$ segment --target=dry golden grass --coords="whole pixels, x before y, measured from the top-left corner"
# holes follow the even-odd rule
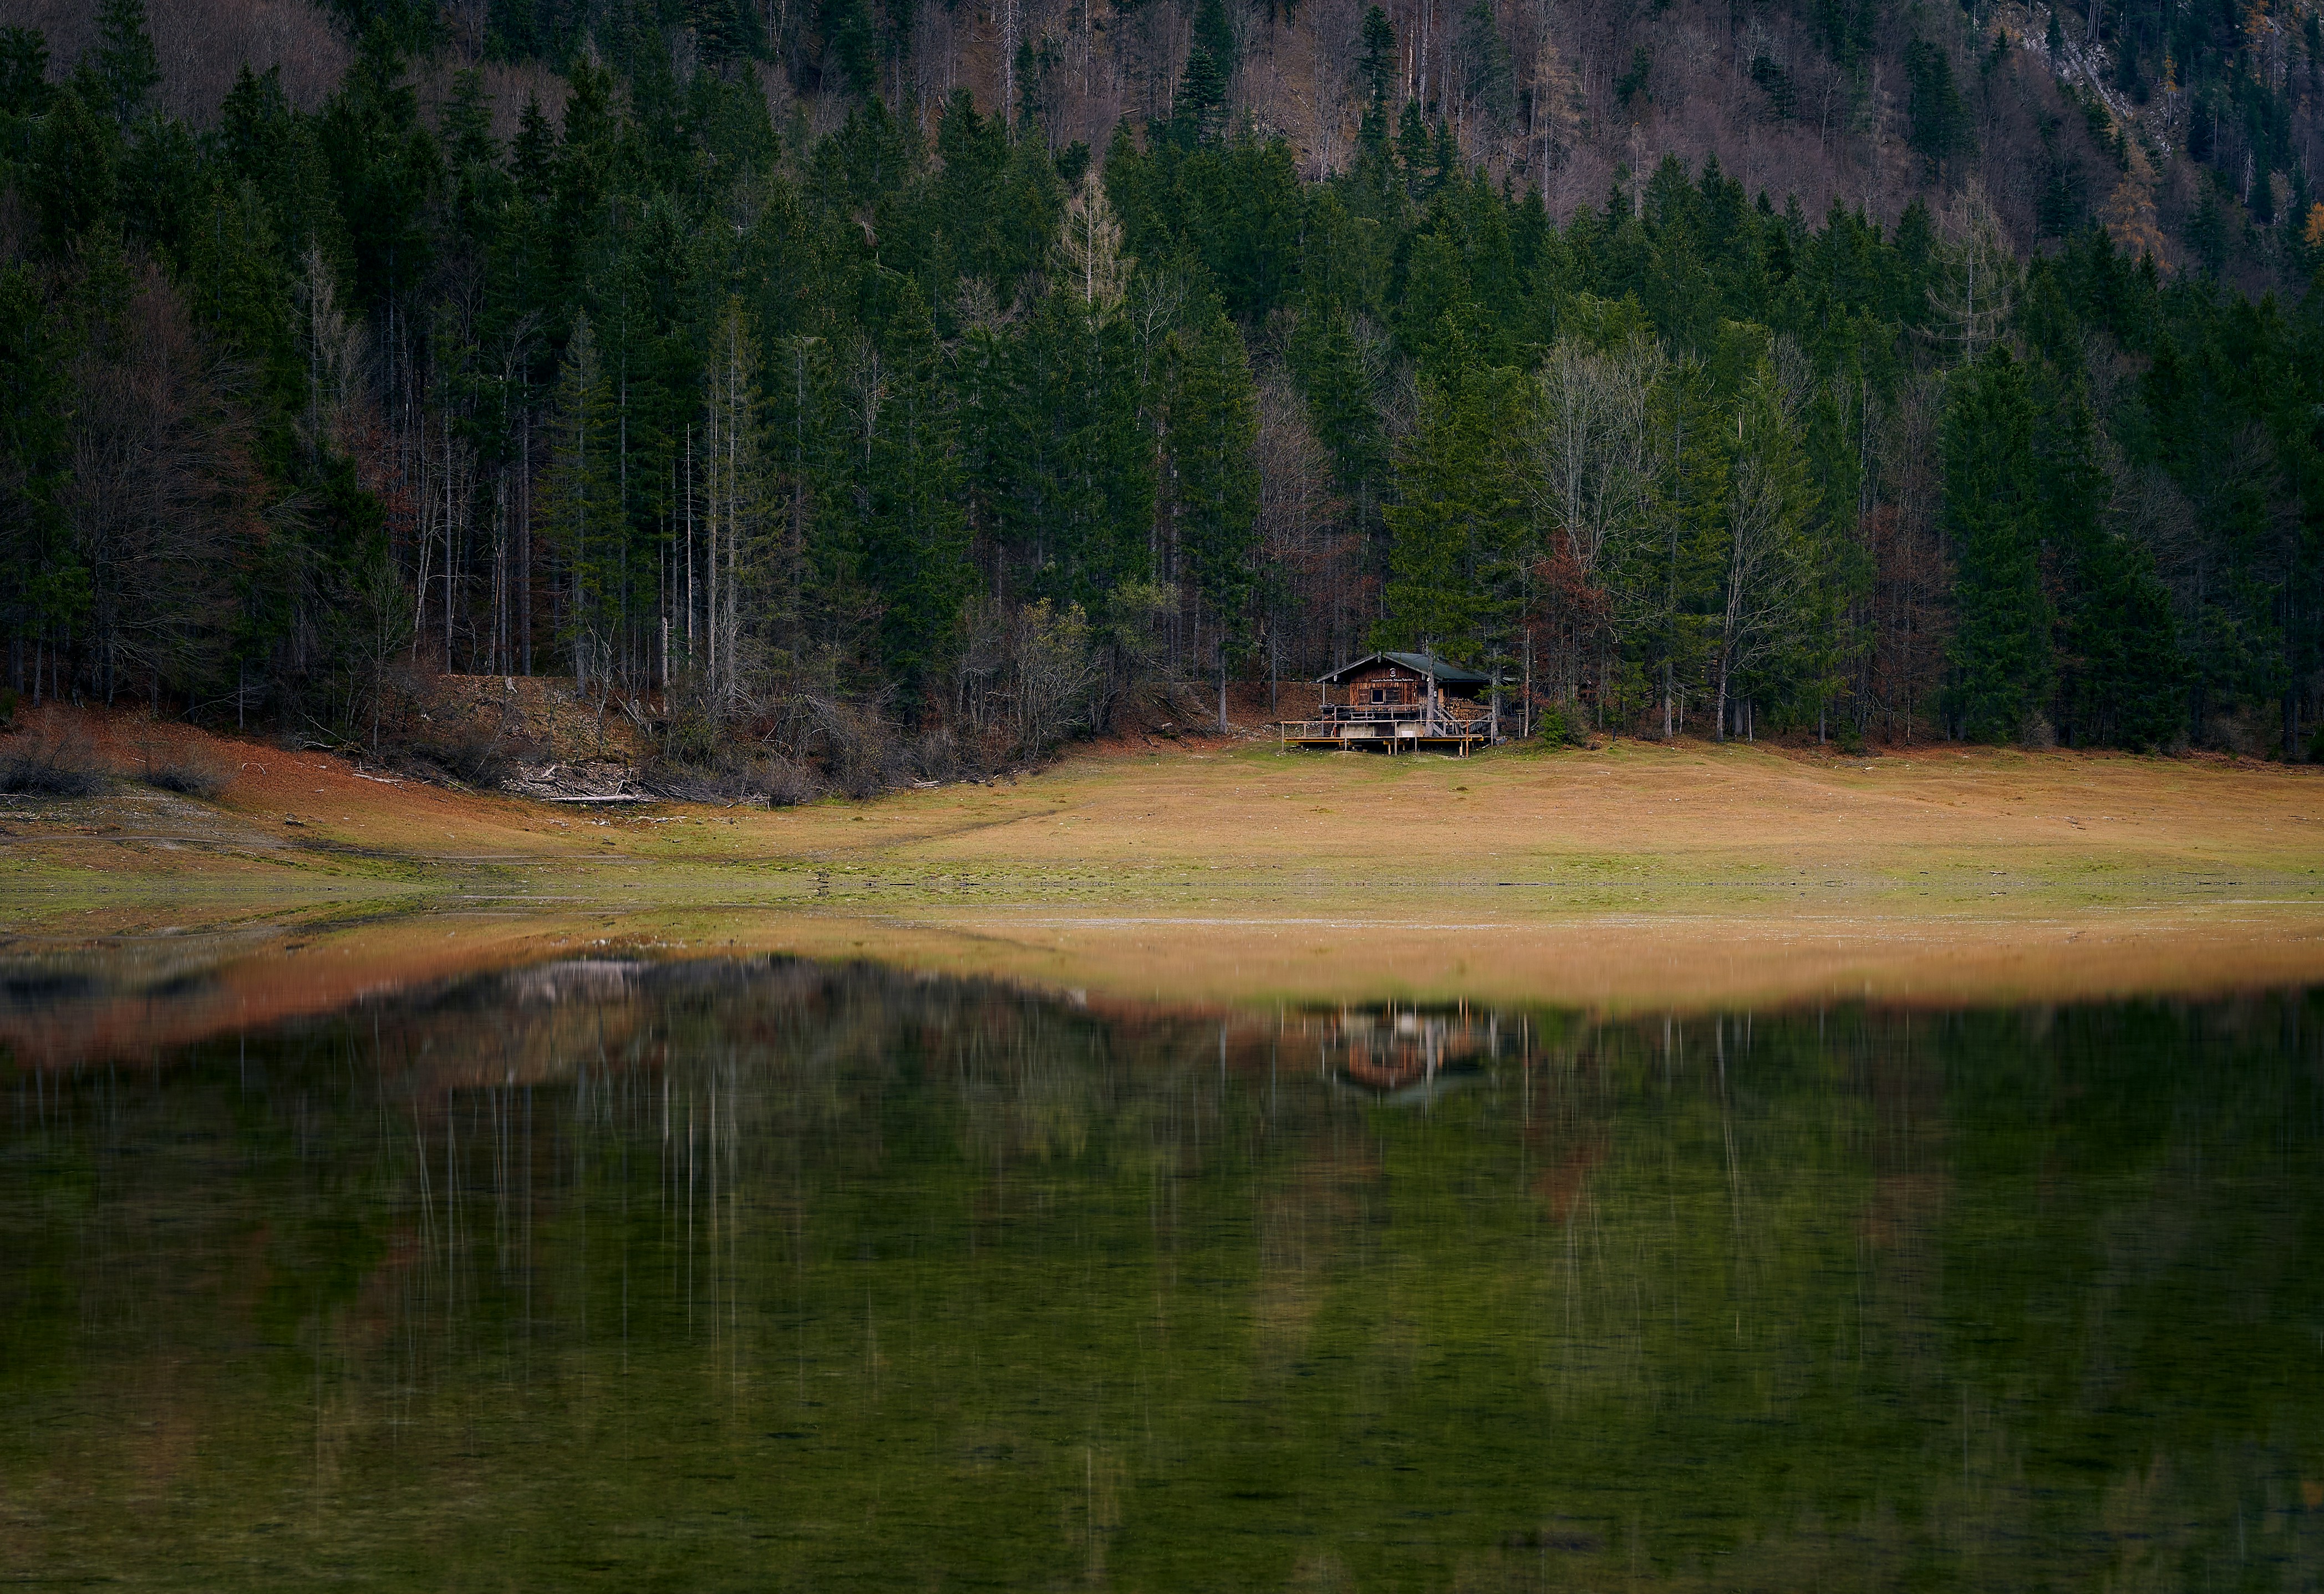
[[[1589,752],[1503,751],[1470,760],[1280,753],[1268,742],[1087,751],[1024,779],[772,812],[689,805],[594,811],[367,779],[337,757],[215,742],[210,751],[236,775],[216,803],[125,788],[106,798],[0,801],[0,902],[17,957],[233,928],[218,954],[243,1020],[342,1000],[351,990],[597,945],[679,953],[770,948],[996,975],[1130,999],[1237,1003],[1397,998],[1560,1003],[1612,1011],[1840,999],[2043,1000],[2143,991],[2193,994],[2324,978],[2324,771],[2200,760],[1941,749],[1852,760],[1760,747],[1619,742]],[[125,757],[147,733],[137,721],[89,719],[91,734]]]

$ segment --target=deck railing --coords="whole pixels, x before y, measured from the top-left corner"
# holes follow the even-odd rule
[[[1458,700],[1437,705],[1324,705],[1317,720],[1281,722],[1282,740],[1331,740],[1352,742],[1387,742],[1397,740],[1489,740],[1491,716],[1488,709]]]

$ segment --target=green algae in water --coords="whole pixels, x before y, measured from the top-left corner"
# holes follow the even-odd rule
[[[472,981],[139,1064],[0,1071],[0,1572],[155,1588],[1445,1589],[2316,1588],[2324,1559],[2324,1011],[2310,998],[1941,1015],[1848,1010],[1604,1025],[1554,1014],[1296,1014],[1262,1020],[1088,1010],[993,986],[761,960],[695,964],[568,963]]]

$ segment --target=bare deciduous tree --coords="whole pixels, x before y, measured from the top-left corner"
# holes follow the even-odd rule
[[[1532,468],[1527,476],[1542,555],[1536,572],[1536,603],[1553,647],[1548,668],[1560,696],[1573,701],[1586,664],[1602,682],[1604,657],[1613,645],[1605,571],[1620,556],[1620,544],[1646,530],[1658,465],[1651,399],[1668,361],[1658,342],[1641,332],[1607,351],[1569,338],[1552,347],[1536,375],[1537,425],[1529,441]]]

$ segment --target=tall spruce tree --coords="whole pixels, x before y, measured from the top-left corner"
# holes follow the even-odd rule
[[[1296,350],[1313,431],[1332,457],[1334,484],[1349,503],[1351,517],[1359,527],[1369,527],[1374,521],[1391,458],[1370,380],[1348,314],[1335,305],[1313,309],[1303,318]]]
[[[1194,21],[1192,43],[1173,103],[1170,130],[1175,140],[1188,148],[1216,138],[1222,130],[1229,90],[1236,62],[1235,42],[1231,26],[1222,0],[1201,0]]]
[[[1958,572],[1955,629],[1949,653],[1947,711],[1957,734],[1969,741],[2004,742],[2020,738],[2044,707],[2052,679],[2051,608],[2040,577],[2045,496],[2034,438],[2035,417],[2025,369],[1998,344],[1974,364],[1960,368],[1950,377],[1941,445],[1944,473],[1942,520]]]
[[[1478,371],[1456,388],[1436,380],[1423,387],[1419,419],[1399,456],[1398,502],[1383,511],[1390,539],[1385,618],[1375,633],[1377,646],[1430,647],[1472,661],[1506,653],[1514,631],[1526,526],[1525,508],[1507,451],[1523,431],[1524,382],[1514,370]]]
[[[0,265],[0,618],[19,638],[32,638],[34,697],[43,696],[55,670],[44,677],[38,668],[44,650],[53,649],[58,632],[78,618],[88,606],[89,575],[72,546],[71,529],[60,497],[70,481],[71,456],[68,425],[67,339],[42,299],[38,281],[28,267]]]
[[[1241,338],[1222,313],[1214,313],[1206,322],[1179,336],[1165,439],[1171,462],[1171,504],[1180,551],[1197,594],[1213,619],[1222,727],[1225,725],[1226,664],[1246,643],[1254,577],[1257,515],[1260,484],[1254,455],[1258,434],[1257,395]]]
[[[2077,385],[2060,396],[2041,428],[2039,449],[2046,534],[2064,578],[2059,631],[2057,729],[2074,745],[2116,745],[2144,751],[2168,742],[2184,722],[2185,662],[2179,653],[2168,594],[2155,576],[2152,554],[2105,523],[2109,484],[2098,459],[2098,431],[2086,395]]]
[[[105,88],[109,111],[118,124],[125,126],[143,111],[161,76],[157,51],[150,33],[144,0],[103,0],[99,9],[99,41],[94,54],[97,75]]]
[[[911,280],[899,278],[884,337],[885,397],[872,422],[866,465],[865,577],[881,600],[881,646],[884,662],[904,686],[924,695],[953,652],[969,574],[967,525],[961,506],[954,413],[941,377],[941,358],[932,318]]]
[[[617,615],[617,576],[626,550],[616,462],[618,440],[613,402],[593,327],[586,312],[579,313],[558,369],[548,459],[540,497],[541,531],[560,562],[559,637],[567,649],[579,690],[604,689]]]

